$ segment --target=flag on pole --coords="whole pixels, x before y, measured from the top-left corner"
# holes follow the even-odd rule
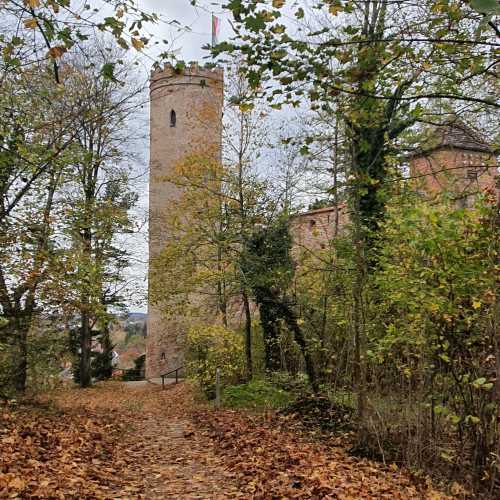
[[[217,17],[212,14],[212,47],[214,47],[218,42],[218,37],[220,29],[221,20]]]

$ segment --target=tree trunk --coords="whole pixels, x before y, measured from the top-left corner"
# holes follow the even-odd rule
[[[314,363],[309,351],[302,331],[298,323],[296,315],[288,305],[284,303],[280,303],[279,307],[281,312],[280,316],[282,316],[290,330],[294,334],[294,338],[297,343],[298,344],[304,358],[306,371],[312,388],[316,394],[319,390],[316,374],[314,368]]]
[[[363,441],[365,437],[366,386],[365,351],[365,331],[363,294],[367,265],[365,256],[366,242],[366,235],[362,226],[360,204],[359,187],[357,187],[353,207],[354,242],[355,258],[355,275],[353,289],[353,299],[354,305],[353,318],[354,340],[355,355],[354,366],[354,382],[357,398],[358,436]]]
[[[83,243],[83,273],[80,310],[81,319],[80,332],[80,387],[84,388],[90,386],[92,382],[91,365],[91,357],[92,339],[90,311],[91,297],[90,269],[92,260],[92,241],[93,235],[92,230],[93,214],[92,212],[95,199],[94,184],[91,174],[92,170],[85,173],[91,179],[87,181],[85,192],[85,202],[83,228],[81,232]]]
[[[92,340],[91,336],[90,319],[88,311],[84,309],[81,312],[80,346],[80,386],[83,388],[91,386],[91,348]]]
[[[13,382],[14,388],[17,393],[24,393],[26,389],[27,371],[27,341],[30,322],[29,321],[17,320],[15,324],[15,328],[13,342],[12,368],[13,374]]]
[[[281,367],[281,358],[279,346],[279,338],[278,328],[276,323],[277,317],[273,309],[273,304],[266,300],[259,303],[259,308],[261,323],[263,331],[264,348],[265,356],[265,367],[267,371],[278,371]]]
[[[251,380],[253,376],[252,353],[252,342],[251,317],[251,313],[249,299],[247,293],[244,288],[242,291],[242,297],[245,315],[245,345],[246,373],[246,377],[247,381]]]

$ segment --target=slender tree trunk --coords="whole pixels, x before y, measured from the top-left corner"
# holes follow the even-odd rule
[[[251,322],[252,320],[249,300],[248,295],[244,288],[242,291],[242,297],[244,309],[245,317],[245,348],[246,370],[246,377],[249,382],[253,376],[252,351],[252,327]]]
[[[335,129],[334,141],[335,143],[334,147],[333,168],[333,176],[334,194],[333,198],[335,211],[334,214],[334,232],[333,234],[334,238],[337,238],[339,230],[339,204],[338,181],[338,122],[338,118],[336,118]]]
[[[90,319],[89,314],[84,302],[84,307],[81,312],[80,346],[80,386],[84,388],[91,386],[91,347],[92,341],[91,334]],[[85,302],[86,298],[83,299]]]
[[[222,317],[222,322],[225,328],[229,327],[228,326],[227,311],[227,304],[224,283],[223,278],[219,277],[217,284],[218,305],[219,311]],[[219,243],[217,250],[217,269],[221,277],[222,275],[222,249]]]
[[[287,304],[281,304],[280,308],[282,313],[281,315],[287,324],[288,328],[293,332],[295,341],[296,341],[300,348],[305,362],[306,372],[309,378],[310,383],[314,393],[318,393],[319,389],[318,383],[314,367],[314,362],[308,350],[304,335],[299,325],[295,314]]]
[[[355,387],[357,399],[358,434],[361,440],[365,437],[366,388],[365,347],[365,331],[363,294],[365,281],[366,269],[366,262],[365,253],[366,243],[360,215],[358,187],[356,189],[353,214],[354,232],[355,268],[355,274],[353,288],[353,300],[354,304],[353,319],[355,357],[354,370]]]
[[[81,295],[80,316],[81,314],[80,337],[80,386],[84,388],[90,386],[92,382],[91,377],[91,359],[92,337],[90,318],[90,285],[89,281],[90,277],[85,276],[83,280],[83,287]],[[89,210],[92,201],[89,197],[86,201],[87,205],[85,217],[85,227],[82,233],[84,248],[84,274],[88,273],[92,257],[92,236]]]
[[[244,137],[244,116],[242,112],[240,119],[240,141],[238,155],[238,204],[240,220],[239,225],[240,239],[243,241],[245,237],[245,232],[247,224],[247,220],[245,207],[244,186],[244,146],[241,139]],[[241,294],[245,313],[245,343],[246,375],[247,380],[251,380],[253,376],[252,353],[251,313],[249,299],[245,285],[243,285]],[[241,275],[244,280],[244,274],[242,269],[240,268]]]

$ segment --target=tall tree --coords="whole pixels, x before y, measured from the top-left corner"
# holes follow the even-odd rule
[[[353,181],[359,194],[359,207],[362,224],[375,229],[383,211],[380,189],[389,172],[387,165],[395,143],[402,132],[422,118],[426,104],[431,100],[450,100],[498,108],[494,70],[497,61],[495,56],[494,21],[475,10],[464,2],[427,1],[416,4],[411,1],[392,2],[385,0],[365,2],[333,0],[312,2],[307,10],[298,4],[288,5],[286,1],[258,2],[251,0],[233,0],[227,5],[233,14],[236,36],[233,43],[223,42],[214,51],[237,53],[243,55],[245,72],[251,87],[262,91],[277,108],[285,102],[296,106],[305,101],[326,113],[337,113],[345,121],[350,138]],[[294,19],[293,23],[286,20],[291,14]]]
[[[120,234],[131,230],[132,226],[128,211],[137,200],[137,195],[131,191],[128,182],[133,160],[130,150],[138,138],[129,126],[131,117],[135,115],[142,102],[140,97],[143,87],[139,85],[123,87],[116,82],[102,77],[98,71],[87,67],[81,60],[75,59],[72,65],[65,68],[65,85],[79,89],[73,105],[81,110],[78,114],[78,131],[75,137],[81,152],[72,165],[72,171],[68,176],[63,195],[67,206],[65,234],[69,237],[68,264],[74,271],[68,275],[72,290],[69,294],[80,317],[80,354],[79,381],[83,388],[91,384],[91,357],[93,329],[97,328],[102,336],[106,336],[110,319],[109,306],[120,304],[119,284],[124,281],[123,272],[127,265],[127,252],[119,246]],[[101,50],[96,45],[96,60]],[[121,76],[126,79],[124,71]]]
[[[59,153],[64,150],[66,154],[75,153],[75,147],[68,142],[69,130],[74,127],[73,112],[67,101],[61,100],[61,91],[53,86],[51,77],[43,66],[36,70],[32,68],[24,74],[5,77],[0,98],[5,106],[1,107],[2,117],[0,160],[0,298],[1,313],[7,322],[1,332],[12,351],[12,380],[16,390],[23,391],[26,384],[27,356],[27,338],[37,307],[41,286],[48,277],[48,265],[53,247],[53,213],[57,203],[57,193],[61,186],[68,164],[68,156]]]

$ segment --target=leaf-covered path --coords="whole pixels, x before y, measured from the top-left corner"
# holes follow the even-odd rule
[[[0,425],[0,497],[23,498],[175,499],[330,498],[354,499],[361,498],[446,498],[430,489],[418,490],[404,473],[366,460],[358,460],[348,456],[342,449],[311,442],[287,429],[287,422],[229,411],[214,412],[195,404],[187,384],[168,387],[165,391],[151,384],[135,385],[112,382],[86,390],[68,390],[59,393],[44,406],[4,406]]]
[[[125,423],[123,438],[119,445],[122,457],[126,458],[128,466],[123,470],[126,480],[122,491],[117,494],[119,498],[139,498],[156,499],[177,498],[181,499],[238,498],[238,487],[228,479],[222,459],[216,456],[210,441],[203,435],[194,431],[190,418],[192,400],[184,385],[170,386],[164,391],[152,384],[113,384],[102,388],[86,391],[83,398],[59,398],[60,405],[70,408],[76,403],[101,412],[114,414]]]

